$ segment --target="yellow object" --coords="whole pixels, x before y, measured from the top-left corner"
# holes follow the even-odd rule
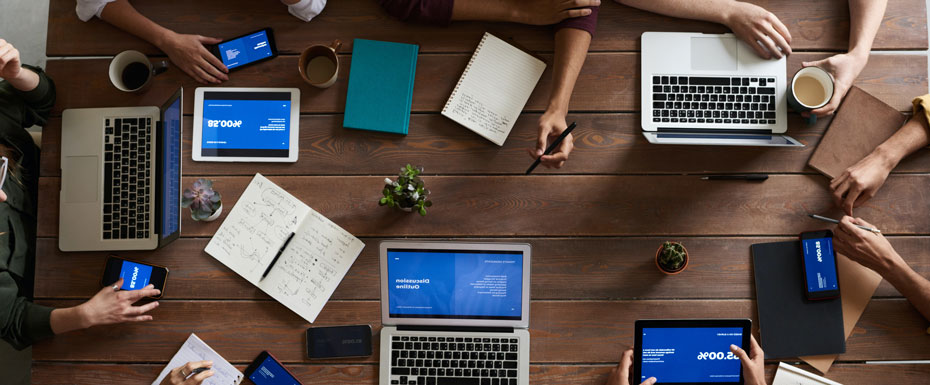
[[[930,121],[930,93],[916,98],[912,101],[913,107],[913,114],[915,115],[922,111],[927,121]]]

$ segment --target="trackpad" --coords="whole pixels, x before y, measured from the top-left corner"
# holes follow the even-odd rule
[[[62,171],[68,175],[68,178],[63,178],[63,184],[62,189],[65,202],[70,203],[85,203],[96,202],[98,198],[98,194],[99,182],[98,178],[99,172],[99,161],[97,156],[74,156],[72,157],[67,157],[63,165],[66,165]]]
[[[714,71],[734,71],[738,69],[737,52],[738,40],[734,37],[691,37],[691,70]]]

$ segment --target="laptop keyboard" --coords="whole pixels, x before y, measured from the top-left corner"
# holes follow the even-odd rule
[[[148,117],[105,118],[104,152],[103,229],[103,239],[146,239],[150,237],[150,206],[151,164],[152,120]]]
[[[776,106],[775,102],[776,86],[774,77],[707,77],[685,76],[653,76],[652,81],[653,106],[652,111],[653,122],[664,123],[710,123],[722,125],[776,125]]]
[[[518,374],[518,354],[519,344],[517,338],[416,336],[392,336],[391,347],[391,385],[516,385]]]

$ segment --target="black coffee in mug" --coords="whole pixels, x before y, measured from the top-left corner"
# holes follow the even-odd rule
[[[148,81],[151,74],[150,68],[146,64],[138,62],[134,62],[127,65],[123,70],[121,76],[122,81],[125,87],[131,90],[137,89],[143,86]]]

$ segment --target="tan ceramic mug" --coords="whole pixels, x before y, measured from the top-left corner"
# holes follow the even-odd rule
[[[327,88],[333,85],[336,81],[338,77],[339,63],[337,53],[342,44],[340,40],[334,40],[332,44],[328,46],[324,45],[316,45],[309,47],[302,52],[299,61],[299,72],[304,81],[318,88]]]

